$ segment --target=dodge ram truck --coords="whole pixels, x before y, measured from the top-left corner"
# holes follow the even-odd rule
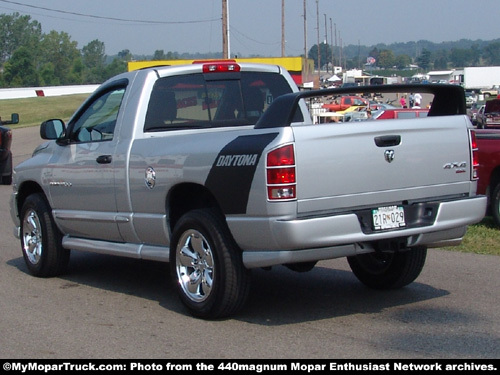
[[[314,124],[308,109],[309,103],[329,97],[360,92],[360,88],[299,91],[288,72],[278,66],[224,62],[199,62],[188,66],[155,67],[124,73],[105,82],[84,102],[67,123],[54,118],[41,124],[40,135],[46,141],[34,150],[32,157],[16,166],[10,210],[28,270],[37,277],[55,276],[65,271],[71,250],[84,251],[169,262],[172,279],[181,300],[190,314],[209,320],[233,315],[242,307],[249,291],[252,269],[283,265],[300,272],[311,270],[318,261],[346,257],[355,276],[369,287],[381,289],[401,288],[416,280],[424,265],[428,247],[459,244],[468,226],[483,219],[487,197],[476,195],[477,166],[474,130],[467,116],[463,89],[449,85],[426,85],[417,87],[435,96],[427,118],[340,123]],[[390,86],[363,87],[361,91],[407,92],[418,91],[416,86]]]

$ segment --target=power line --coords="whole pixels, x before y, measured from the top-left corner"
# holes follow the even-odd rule
[[[12,4],[25,7],[53,12],[64,14],[90,18],[110,21],[129,22],[134,23],[157,24],[161,24],[165,25],[172,24],[184,24],[203,23],[207,23],[211,22],[220,21],[220,18],[198,20],[180,21],[158,21],[152,20],[130,19],[112,17],[108,17],[96,15],[67,11],[32,5],[30,4],[26,4],[14,1],[4,0],[0,0],[0,2]]]

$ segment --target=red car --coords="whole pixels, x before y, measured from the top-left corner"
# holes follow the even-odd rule
[[[478,128],[500,127],[500,99],[494,99],[486,102],[484,107],[481,107],[476,116],[476,123]]]
[[[378,120],[385,119],[407,119],[421,117],[426,117],[430,109],[418,109],[396,108],[394,109],[385,109],[378,111],[374,113],[373,117]]]
[[[330,112],[342,111],[347,109],[352,106],[368,106],[368,101],[360,96],[342,96],[336,99],[333,103],[323,105],[323,108],[325,108]]]

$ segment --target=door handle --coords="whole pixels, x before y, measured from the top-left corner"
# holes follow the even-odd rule
[[[96,162],[100,164],[108,164],[112,162],[112,156],[110,155],[101,155],[96,158]]]
[[[396,146],[401,144],[401,136],[399,135],[389,135],[385,136],[379,136],[374,138],[375,144],[379,147],[385,147]]]

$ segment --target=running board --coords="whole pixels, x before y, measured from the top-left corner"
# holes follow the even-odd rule
[[[62,246],[66,249],[97,253],[102,254],[121,256],[132,258],[168,262],[169,260],[169,248],[162,246],[155,246],[142,244],[124,243],[111,242],[87,239],[77,238],[66,235],[63,237]]]

